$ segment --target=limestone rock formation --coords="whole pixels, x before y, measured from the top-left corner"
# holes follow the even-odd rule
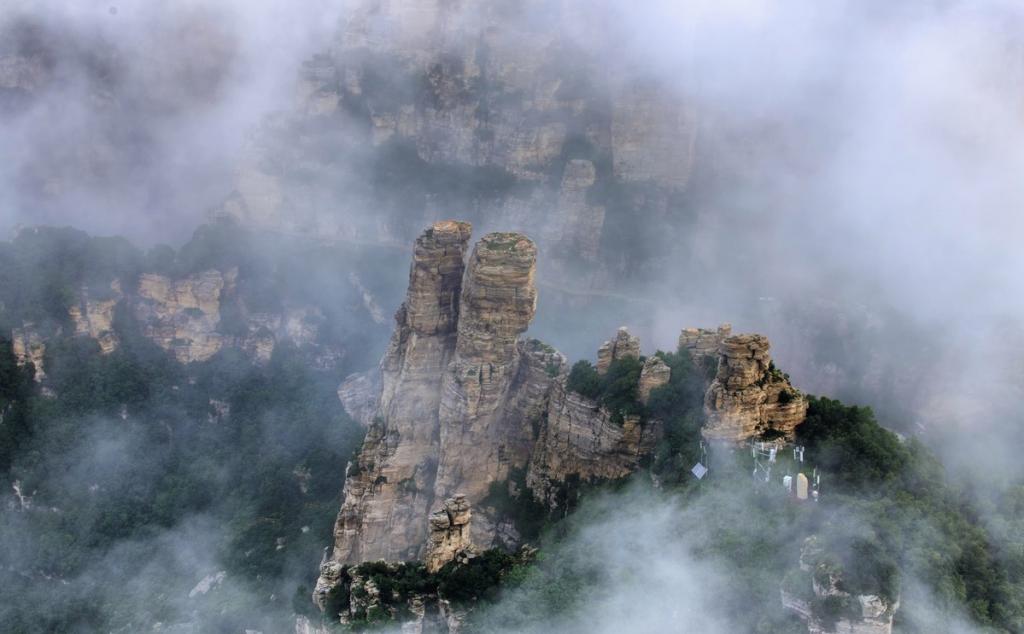
[[[217,331],[216,327],[220,319],[220,300],[222,291],[235,280],[236,270],[225,273],[215,270],[208,270],[198,275],[176,280],[160,275],[145,273],[139,277],[138,288],[139,301],[135,305],[136,314],[144,326],[144,334],[164,349],[172,352],[181,363],[207,360],[219,351],[225,343],[225,337]]]
[[[46,346],[42,336],[32,323],[26,323],[20,328],[13,328],[12,333],[12,349],[17,362],[21,367],[32,362],[35,382],[40,382],[46,377],[44,362]]]
[[[69,314],[75,329],[76,335],[92,337],[97,340],[103,354],[108,354],[116,350],[120,342],[113,328],[114,309],[123,296],[119,280],[114,280],[110,286],[113,296],[105,299],[94,299],[89,297],[87,289],[83,289],[77,303],[69,307]]]
[[[426,553],[424,560],[428,572],[437,572],[447,563],[455,558],[458,553],[471,550],[470,524],[472,517],[470,506],[464,495],[459,494],[445,501],[441,509],[432,513],[429,519],[429,532]]]
[[[557,382],[552,389],[546,423],[542,428],[530,461],[526,484],[534,492],[534,497],[553,508],[557,506],[569,483],[582,483],[623,478],[636,471],[644,458],[650,455],[663,433],[659,421],[648,421],[642,424],[637,417],[628,417],[620,424],[613,421],[610,413],[592,400],[566,389],[563,382]]]
[[[440,458],[435,486],[435,498],[442,499],[458,490],[465,492],[473,501],[485,497],[490,482],[507,478],[509,463],[501,458],[506,450],[503,409],[520,359],[515,343],[533,319],[537,297],[535,284],[536,248],[532,241],[519,234],[495,233],[483,237],[475,247],[467,268],[462,290],[455,355],[444,378],[440,408]]]
[[[350,413],[372,419],[358,461],[346,476],[343,504],[335,525],[333,550],[323,569],[316,596],[321,597],[337,584],[336,567],[374,559],[394,561],[427,557],[434,568],[456,551],[520,543],[514,523],[486,501],[494,484],[508,485],[516,474],[535,486],[534,498],[556,505],[565,488],[589,481],[624,477],[635,471],[660,438],[660,424],[635,418],[618,421],[599,405],[565,389],[569,365],[562,354],[537,339],[519,340],[534,316],[537,295],[534,280],[537,249],[532,241],[517,233],[491,233],[480,240],[463,268],[470,227],[466,224],[448,221],[434,224],[416,242],[406,301],[396,315],[396,331],[380,366],[379,392],[369,377],[353,376],[338,391]],[[639,357],[639,341],[623,330],[617,337],[613,355]],[[652,363],[646,380],[651,387],[666,380],[665,368]],[[427,522],[428,511],[458,494]],[[372,415],[366,415],[367,403],[378,403]],[[470,504],[473,508],[473,524],[468,523]]]
[[[396,314],[396,327],[389,348],[381,362],[381,389],[377,414],[367,434],[356,469],[346,478],[344,502],[335,525],[333,559],[342,563],[376,559],[405,560],[421,556],[426,536],[425,518],[434,500],[433,492],[439,453],[439,411],[442,382],[455,350],[465,253],[471,229],[467,223],[440,222],[425,231],[415,243],[406,299]]]
[[[702,432],[706,439],[740,442],[770,431],[778,433],[787,438],[793,438],[796,426],[803,422],[808,405],[806,399],[773,364],[769,352],[770,344],[764,335],[737,335],[724,338],[719,345],[719,362],[716,377],[706,393],[704,407],[707,420]]]
[[[646,405],[652,391],[657,388],[667,384],[671,377],[671,368],[663,361],[660,358],[652,356],[645,360],[640,376],[638,388],[638,394],[639,400]]]
[[[597,358],[597,373],[604,375],[613,361],[625,358],[640,358],[640,342],[638,337],[630,335],[626,327],[620,327],[614,339],[606,342],[599,348]]]
[[[710,359],[717,363],[720,346],[723,340],[732,335],[732,328],[731,324],[726,323],[721,325],[715,330],[699,328],[686,328],[681,331],[678,342],[678,349],[688,351],[697,366],[702,367],[705,360]]]

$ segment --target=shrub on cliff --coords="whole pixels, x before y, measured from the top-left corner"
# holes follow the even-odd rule
[[[633,358],[621,358],[612,362],[604,375],[599,375],[595,367],[588,360],[582,360],[573,365],[567,383],[567,389],[596,401],[610,412],[613,421],[621,424],[626,416],[635,415],[644,416],[644,406],[639,402],[637,392],[642,365],[642,360]]]
[[[595,400],[599,398],[602,390],[601,378],[598,374],[596,369],[590,361],[584,360],[580,360],[573,365],[568,378],[566,386],[568,390]]]

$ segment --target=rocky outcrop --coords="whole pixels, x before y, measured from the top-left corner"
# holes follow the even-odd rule
[[[12,350],[18,365],[22,366],[32,363],[35,382],[42,382],[46,377],[44,362],[46,347],[44,339],[32,323],[25,323],[22,327],[12,329]]]
[[[375,420],[368,431],[355,471],[346,478],[343,504],[334,529],[333,561],[352,562],[375,559],[402,560],[421,557],[426,537],[425,519],[434,499],[433,490],[439,456],[439,411],[442,383],[455,350],[465,253],[471,229],[467,223],[441,222],[426,230],[415,243],[406,299],[396,314],[396,330],[380,366],[381,391]]]
[[[135,305],[136,315],[143,324],[144,334],[162,348],[173,353],[177,360],[182,363],[207,360],[215,354],[225,345],[226,337],[216,330],[220,319],[220,299],[225,287],[232,284],[237,274],[236,269],[225,274],[216,270],[208,270],[198,275],[175,280],[162,275],[146,273],[140,275],[137,289],[139,300]]]
[[[651,454],[662,434],[662,425],[656,421],[641,422],[638,417],[628,416],[620,423],[614,422],[611,413],[590,399],[566,389],[562,381],[553,386],[546,422],[542,428],[530,461],[526,483],[536,499],[554,509],[564,502],[570,488],[584,483],[620,479],[636,471],[643,460]]]
[[[429,532],[426,553],[424,560],[427,571],[431,573],[436,572],[460,553],[472,550],[472,543],[470,535],[470,524],[472,517],[470,506],[464,495],[460,494],[446,500],[442,508],[432,513],[429,519]]]
[[[519,335],[526,330],[534,315],[537,295],[534,280],[536,264],[536,246],[521,234],[493,233],[482,238],[475,247],[467,267],[462,290],[455,355],[444,378],[440,408],[440,458],[435,486],[435,498],[442,499],[460,490],[472,500],[482,499],[487,493],[489,483],[508,478],[509,461],[503,458],[507,451],[504,409],[520,358],[516,345]]]
[[[598,349],[596,366],[598,374],[605,374],[613,361],[625,358],[639,359],[640,355],[640,342],[638,337],[630,335],[626,327],[619,327],[615,339],[606,342]]]
[[[698,367],[703,367],[705,360],[710,359],[717,364],[720,346],[723,340],[732,335],[732,328],[731,324],[726,323],[721,325],[715,330],[699,328],[686,328],[681,331],[678,341],[678,349],[687,351]]]
[[[479,240],[463,269],[470,225],[447,221],[433,225],[416,242],[406,301],[396,314],[396,331],[381,363],[379,393],[368,376],[348,378],[338,392],[352,414],[372,419],[358,461],[346,478],[343,504],[336,522],[334,548],[318,583],[318,597],[330,592],[337,566],[378,559],[393,561],[427,558],[432,569],[440,566],[455,553],[498,546],[517,547],[520,535],[505,511],[486,502],[494,484],[510,485],[514,474],[530,482],[536,498],[557,505],[567,488],[586,482],[624,477],[635,471],[660,438],[660,425],[635,418],[620,420],[596,404],[565,389],[569,363],[562,354],[538,340],[519,340],[534,316],[537,295],[535,285],[536,247],[530,239],[515,233],[491,233]],[[639,357],[639,341],[623,330],[617,337],[612,355]],[[666,379],[665,368],[652,363],[646,380],[652,388]],[[426,519],[441,500],[448,500],[443,510]],[[367,417],[366,405],[376,400],[376,410]],[[473,524],[468,523],[470,504],[473,508]]]
[[[116,350],[120,342],[113,325],[114,311],[116,306],[123,296],[119,280],[114,280],[110,286],[112,297],[101,299],[96,299],[89,297],[88,289],[83,289],[77,303],[69,307],[69,315],[74,326],[76,335],[90,337],[96,340],[99,344],[103,354],[108,354]]]
[[[706,393],[704,407],[707,419],[702,432],[706,439],[739,442],[771,432],[790,438],[794,436],[796,426],[803,422],[808,405],[806,399],[774,365],[769,354],[770,343],[764,335],[738,335],[724,338],[720,344],[718,370],[714,380]]]
[[[638,388],[638,394],[639,400],[646,405],[652,391],[667,384],[670,380],[671,376],[671,368],[661,359],[655,356],[646,359],[641,371]]]

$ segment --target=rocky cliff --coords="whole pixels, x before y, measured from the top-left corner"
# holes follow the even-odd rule
[[[551,271],[587,262],[586,275],[610,275],[624,263],[602,262],[602,244],[672,215],[672,198],[687,190],[695,161],[698,114],[693,104],[650,79],[638,81],[625,61],[585,46],[583,42],[615,40],[614,22],[608,9],[583,0],[461,3],[440,0],[358,1],[345,14],[332,50],[307,61],[294,111],[268,122],[251,144],[236,181],[237,194],[224,208],[250,225],[287,232],[405,243],[421,225],[455,212],[487,226],[529,230],[541,249],[550,252]],[[334,139],[356,158],[357,166],[322,156],[323,138]],[[379,212],[370,217],[358,212],[372,200]],[[390,179],[397,177],[404,198],[398,201]],[[341,182],[347,183],[343,199],[331,193]]]
[[[508,499],[550,511],[570,507],[584,485],[624,478],[640,470],[663,438],[663,424],[644,407],[653,392],[671,382],[673,370],[661,355],[643,358],[639,339],[623,327],[597,351],[597,367],[589,366],[595,381],[632,402],[631,409],[614,409],[600,390],[569,385],[569,363],[560,352],[535,339],[519,339],[534,317],[537,293],[534,280],[538,249],[531,240],[518,233],[490,233],[479,240],[468,255],[469,224],[444,220],[429,227],[415,242],[406,299],[395,315],[396,325],[389,349],[376,372],[353,375],[344,381],[338,392],[350,414],[370,423],[360,455],[347,473],[330,556],[322,565],[313,600],[324,610],[346,578],[342,571],[365,561],[424,560],[431,574],[459,555],[498,547],[510,550],[523,542]],[[806,411],[806,400],[770,362],[767,339],[759,335],[732,336],[727,324],[715,331],[685,330],[678,351],[718,362],[717,374],[706,393],[709,438],[737,441],[771,431],[790,436]],[[634,385],[621,385],[620,374],[632,367]]]
[[[275,312],[250,311],[236,290],[237,268],[224,270],[210,269],[197,274],[177,277],[154,273],[141,273],[134,284],[125,289],[118,278],[98,289],[81,288],[67,309],[68,331],[61,325],[41,327],[33,323],[25,323],[11,332],[13,350],[19,363],[33,362],[37,382],[45,379],[45,352],[48,338],[66,333],[95,340],[104,355],[116,351],[121,342],[115,322],[118,307],[123,306],[137,323],[142,335],[169,353],[181,364],[207,361],[224,348],[238,348],[258,363],[268,363],[276,345],[286,341],[305,351],[311,364],[320,369],[334,369],[343,358],[343,350],[322,340],[320,330],[327,318],[318,306],[284,304]]]
[[[396,327],[390,348],[381,362],[378,395],[370,374],[349,378],[340,389],[351,412],[377,402],[360,456],[346,477],[343,504],[336,521],[332,554],[323,567],[314,598],[322,607],[336,584],[338,566],[379,559],[392,561],[428,558],[432,567],[461,548],[513,547],[521,540],[513,522],[489,499],[494,486],[514,489],[525,484],[535,500],[556,507],[570,485],[625,477],[636,470],[660,438],[660,424],[634,417],[619,422],[601,405],[566,389],[567,365],[565,357],[539,340],[519,340],[534,316],[536,246],[520,233],[491,233],[480,239],[463,266],[470,231],[468,223],[437,222],[416,240],[406,300],[396,315]],[[622,329],[621,355],[639,354],[639,341]],[[666,379],[663,368],[651,363],[647,381],[650,387]],[[452,513],[453,504],[466,512]]]
[[[455,351],[465,254],[470,234],[469,224],[443,221],[426,230],[415,243],[406,299],[396,314],[396,327],[389,348],[380,364],[381,388],[378,407],[356,466],[346,479],[343,504],[335,524],[332,560],[347,562],[378,559],[412,559],[422,556],[426,529],[425,519],[431,508],[439,454],[439,412],[442,382]]]
[[[424,561],[428,572],[436,572],[460,553],[471,550],[472,544],[470,529],[472,513],[464,495],[459,494],[447,500],[441,509],[431,514],[429,521],[429,534],[426,555]]]
[[[766,337],[759,335],[738,335],[722,337],[718,349],[718,367],[716,376],[706,394],[705,401],[706,422],[702,434],[710,440],[741,441],[768,433],[790,438],[794,435],[796,426],[803,422],[808,405],[805,397],[790,382],[788,377],[775,367],[769,354],[770,345]]]
[[[553,386],[545,424],[542,428],[531,458],[526,482],[536,499],[553,509],[565,503],[565,496],[570,493],[567,486],[579,482],[613,480],[625,477],[636,471],[644,458],[650,455],[661,435],[661,424],[657,421],[642,422],[638,417],[629,416],[620,424],[613,421],[610,413],[594,401],[567,389],[562,381]]]

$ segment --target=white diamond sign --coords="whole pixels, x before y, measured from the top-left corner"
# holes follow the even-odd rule
[[[698,462],[691,470],[694,476],[699,480],[703,478],[707,474],[708,470],[704,465]]]

